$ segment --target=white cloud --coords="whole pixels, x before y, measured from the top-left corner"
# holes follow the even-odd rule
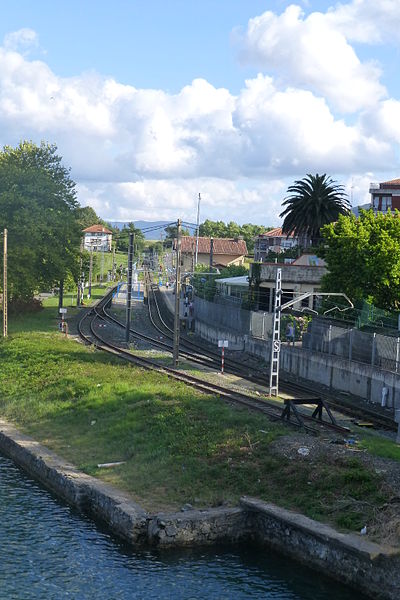
[[[250,20],[242,42],[242,58],[247,61],[254,62],[265,70],[278,72],[281,78],[292,85],[309,88],[322,95],[337,109],[343,113],[356,111],[373,106],[385,95],[386,91],[379,81],[381,72],[377,65],[370,62],[362,63],[357,56],[356,52],[348,42],[338,23],[338,14],[332,11],[326,14],[315,12],[306,17],[299,5],[291,5],[280,15],[268,11]]]
[[[0,144],[16,144],[22,139],[56,142],[66,164],[72,166],[72,176],[79,184],[80,203],[91,205],[106,219],[194,219],[197,193],[203,194],[203,217],[277,224],[281,201],[288,184],[310,172],[341,173],[345,175],[397,168],[397,161],[393,144],[399,142],[400,131],[390,126],[390,120],[398,119],[399,103],[388,100],[378,103],[377,110],[364,112],[361,120],[355,119],[350,125],[343,119],[336,118],[326,99],[294,84],[284,86],[280,79],[261,74],[247,81],[238,96],[223,88],[216,88],[203,79],[196,79],[174,95],[161,90],[138,89],[92,72],[71,78],[60,78],[42,61],[33,61],[4,46],[0,51]],[[285,17],[286,35],[290,24],[303,30],[304,19],[297,13]],[[278,39],[283,30],[281,20],[276,32]]]
[[[268,182],[249,180],[244,179],[236,182],[212,178],[195,179],[155,180],[149,179],[131,182],[79,185],[79,195],[82,205],[91,205],[104,219],[115,220],[175,220],[178,216],[191,223],[195,223],[198,192],[201,192],[201,219],[210,218],[227,221],[232,220],[242,223],[249,222],[278,225],[282,199],[288,184],[282,180],[272,180]]]
[[[35,31],[29,28],[22,28],[16,31],[11,32],[5,35],[3,43],[4,47],[8,49],[22,52],[26,52],[33,48],[36,48],[38,45],[38,37]]]
[[[346,4],[339,4],[335,7],[329,10],[327,16],[329,21],[346,36],[348,40],[370,44],[381,43],[387,43],[391,44],[400,42],[400,13],[398,0],[355,0]]]

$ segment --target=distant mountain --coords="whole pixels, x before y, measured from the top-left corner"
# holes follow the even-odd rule
[[[165,234],[165,227],[171,223],[168,221],[133,221],[134,225],[139,229],[143,231],[145,239],[158,240],[160,239],[160,234]],[[128,225],[131,221],[108,221],[112,226],[117,228],[121,230]],[[147,231],[145,230],[151,228],[151,231]]]
[[[353,207],[352,207],[351,211],[355,214],[356,217],[358,217],[360,213],[360,209],[368,210],[371,208],[371,204],[369,203],[367,204],[361,205]]]

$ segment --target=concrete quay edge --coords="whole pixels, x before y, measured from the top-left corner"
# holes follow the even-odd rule
[[[83,512],[105,523],[112,532],[135,546],[149,545],[166,548],[227,543],[251,542],[279,552],[347,584],[373,598],[381,600],[398,600],[400,587],[400,549],[380,545],[354,534],[344,534],[302,515],[251,497],[242,497],[238,507],[222,507],[199,510],[190,509],[183,512],[149,514],[125,493],[82,472],[30,437],[18,431],[13,425],[0,418],[0,451],[56,495]]]

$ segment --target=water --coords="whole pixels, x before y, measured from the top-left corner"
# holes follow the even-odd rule
[[[69,507],[59,502],[6,459],[0,456],[0,600],[60,600],[64,599],[85,600],[145,600],[150,599],[197,600],[201,599],[214,600],[272,599],[279,600],[362,600],[362,596],[266,550],[251,548],[226,548],[177,551],[133,551]]]

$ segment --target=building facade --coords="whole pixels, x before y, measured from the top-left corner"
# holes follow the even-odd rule
[[[400,179],[396,179],[385,182],[379,183],[370,183],[371,207],[376,215],[379,212],[385,213],[389,210],[393,211],[396,209],[400,210]]]
[[[287,235],[282,233],[282,228],[278,227],[259,235],[255,238],[254,253],[254,260],[257,262],[263,262],[267,260],[268,254],[270,252],[280,253],[291,248],[298,246],[299,242],[298,238],[291,234]]]
[[[106,227],[102,225],[98,224],[99,225],[94,225],[83,230],[84,235],[83,242],[84,249],[90,251],[104,251],[111,252],[112,246],[112,232]]]
[[[291,300],[307,292],[318,292],[320,288],[322,276],[328,271],[323,260],[313,255],[303,254],[291,264],[267,263],[250,265],[250,278],[254,268],[259,269],[259,278],[260,282],[259,291],[259,309],[268,312],[273,312],[276,280],[276,273],[278,268],[282,268],[282,304]],[[293,305],[294,310],[301,310],[305,308],[314,309],[315,297],[311,296]]]

